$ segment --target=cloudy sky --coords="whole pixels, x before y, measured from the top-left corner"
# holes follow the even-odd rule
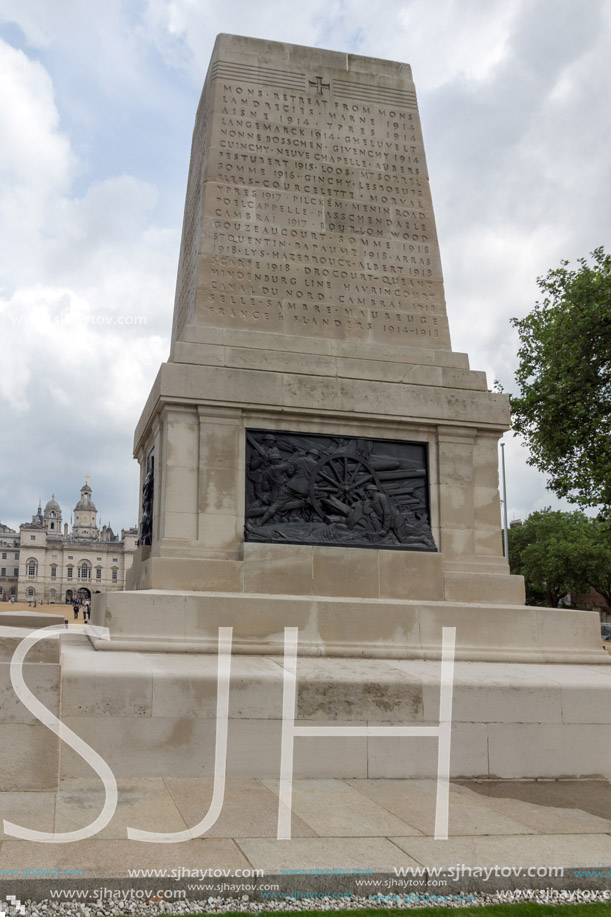
[[[528,312],[537,296],[536,277],[566,258],[572,261],[602,244],[608,247],[611,175],[611,4],[602,0],[314,0],[298,5],[282,0],[118,0],[3,0],[0,9],[0,422],[0,521],[17,527],[55,492],[67,516],[88,473],[98,508],[117,530],[137,519],[137,467],[131,456],[133,430],[159,365],[168,355],[176,269],[191,136],[195,111],[216,33],[230,32],[410,62],[416,82],[440,240],[454,350],[469,352],[472,367],[512,388],[517,342],[508,318]],[[557,502],[546,490],[543,477],[525,464],[525,451],[507,434],[508,503],[510,519]]]

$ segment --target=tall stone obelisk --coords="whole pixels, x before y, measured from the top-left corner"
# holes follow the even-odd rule
[[[484,373],[469,371],[467,356],[451,350],[438,244],[415,92],[409,65],[222,34],[217,39],[195,122],[169,360],[162,367],[137,429],[135,447],[145,488],[143,536],[132,587],[326,594],[356,594],[460,601],[523,602],[521,579],[509,576],[501,549],[496,440],[509,424],[507,398],[487,391]]]
[[[451,774],[513,777],[608,773],[609,728],[602,711],[611,659],[602,651],[597,613],[525,607],[522,578],[511,576],[501,551],[497,441],[509,422],[507,397],[487,392],[483,373],[469,371],[467,357],[451,350],[436,233],[415,96],[408,65],[226,35],[217,39],[195,125],[169,361],[162,366],[136,431],[135,447],[142,471],[141,539],[127,591],[96,595],[93,620],[110,631],[110,640],[89,636],[99,655],[82,653],[78,677],[88,684],[94,671],[104,703],[75,723],[121,774],[140,774],[143,761],[160,759],[166,775],[191,776],[217,774],[213,751],[216,660],[186,654],[217,654],[231,632],[232,673],[228,773],[251,777],[277,777],[287,703],[284,685],[290,640],[298,639],[298,686],[294,717],[308,725],[345,720],[356,744],[328,756],[328,737],[302,736],[301,777],[436,777],[439,758],[424,741],[409,746],[362,729],[398,723],[429,727],[441,713],[435,698],[444,627],[454,628],[456,669]],[[116,719],[108,716],[108,699],[115,697]],[[66,654],[67,671],[79,660]]]

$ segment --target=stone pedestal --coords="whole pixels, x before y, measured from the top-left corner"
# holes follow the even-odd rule
[[[451,349],[437,239],[414,87],[408,65],[221,34],[217,39],[195,123],[169,361],[162,365],[136,430],[135,448],[142,479],[141,539],[126,592],[96,596],[93,621],[110,629],[111,640],[69,650],[64,660],[64,711],[70,726],[110,759],[118,774],[197,776],[212,773],[218,627],[233,627],[233,664],[228,773],[243,776],[278,776],[282,703],[284,627],[299,628],[297,722],[433,724],[437,719],[442,628],[457,629],[451,774],[511,777],[607,774],[611,729],[604,711],[611,661],[601,648],[596,614],[526,608],[522,578],[511,576],[501,548],[497,441],[509,425],[508,398],[487,391],[484,373],[470,371],[467,356]],[[359,738],[299,738],[295,776],[435,776],[437,739]],[[69,701],[92,676],[96,686],[83,707]],[[65,775],[78,774],[83,765],[68,752],[61,760]]]
[[[484,373],[470,371],[467,356],[451,350],[434,218],[414,89],[408,65],[221,34],[216,43],[195,126],[177,287],[171,356],[160,371],[136,431],[135,449],[146,485],[146,544],[139,548],[127,588],[350,596],[521,604],[524,600],[521,578],[510,577],[500,544],[497,441],[510,422],[506,396],[488,393]],[[334,437],[341,443],[368,440],[422,444],[427,458],[426,513],[435,557],[421,555],[392,540],[379,546],[370,530],[371,552],[349,547],[289,548],[272,532],[270,545],[245,543],[245,527],[254,511],[246,505],[246,484],[253,476],[247,440],[253,428],[273,436]],[[377,483],[401,513],[405,509],[387,486]],[[289,516],[278,512],[274,521],[290,529]],[[326,519],[334,518],[330,503],[323,510]]]
[[[456,627],[456,659],[472,661],[507,662],[565,662],[603,665],[611,660],[601,647],[599,619],[597,613],[524,607],[519,605],[377,598],[351,598],[328,595],[278,595],[248,592],[186,592],[150,590],[106,594],[98,601],[93,622],[111,629],[111,641],[90,638],[97,650],[108,652],[217,653],[219,627],[233,627],[233,653],[257,655],[283,652],[284,627],[298,627],[300,655],[361,658],[440,659],[443,627]]]
[[[513,663],[461,662],[455,663],[450,772],[452,777],[524,778],[611,775],[611,717],[605,700],[611,686],[610,666],[525,663]],[[107,760],[117,777],[213,777],[216,729],[217,661],[213,655],[115,652],[95,653],[91,647],[67,647],[63,664],[62,720]],[[296,726],[435,726],[438,722],[440,661],[386,659],[310,658],[300,655],[297,668]],[[275,655],[233,655],[229,702],[227,776],[278,779],[280,769],[284,660],[277,649]],[[400,778],[437,776],[437,739],[433,737],[321,736],[295,738],[294,778]],[[83,759],[66,747],[62,748],[61,777],[93,776]]]

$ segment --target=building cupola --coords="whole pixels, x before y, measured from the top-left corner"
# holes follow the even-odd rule
[[[72,529],[72,537],[76,539],[98,540],[97,515],[97,509],[92,499],[92,490],[86,482],[80,491],[81,497],[74,509],[74,521]]]

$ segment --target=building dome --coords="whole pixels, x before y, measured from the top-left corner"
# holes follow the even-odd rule
[[[51,499],[47,503],[44,511],[45,515],[49,515],[51,512],[55,512],[56,514],[61,513],[61,508],[59,504],[55,499],[54,494],[53,494]]]
[[[90,498],[84,498],[80,499],[74,508],[76,512],[80,510],[92,512],[97,512],[97,508],[93,502]]]
[[[91,498],[92,491],[87,483],[81,490],[81,499],[79,500],[74,508],[75,511],[85,511],[97,513],[97,509]]]

